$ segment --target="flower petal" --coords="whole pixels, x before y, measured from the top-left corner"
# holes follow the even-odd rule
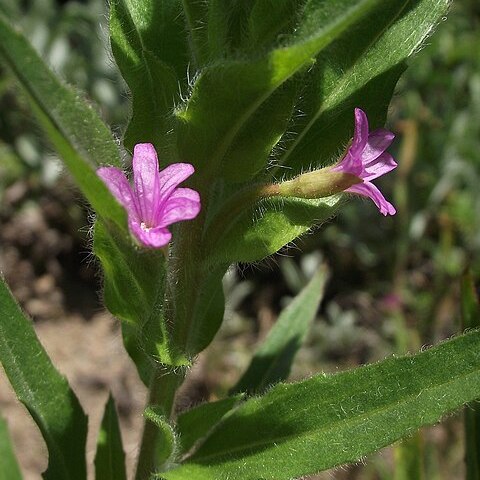
[[[97,170],[97,174],[102,180],[104,182],[111,193],[126,210],[129,216],[138,219],[138,213],[132,189],[124,173],[119,169],[115,167],[102,167]]]
[[[365,166],[365,172],[362,178],[366,181],[372,180],[389,172],[397,167],[397,164],[393,158],[388,152],[384,152],[374,160]]]
[[[364,111],[359,108],[355,108],[355,130],[353,140],[350,149],[354,157],[361,155],[367,144],[369,131],[368,119]]]
[[[354,156],[349,149],[346,154],[344,158],[337,164],[332,167],[332,171],[340,172],[355,175],[360,178],[362,177],[364,172],[364,168],[362,164],[360,156]]]
[[[160,186],[160,198],[162,203],[170,196],[176,187],[194,173],[194,168],[191,164],[185,163],[176,163],[168,166],[160,172],[159,176]]]
[[[180,221],[193,219],[197,216],[201,208],[200,197],[197,191],[187,188],[177,188],[167,200],[161,216],[158,220],[158,226],[164,227]]]
[[[383,215],[394,215],[396,212],[396,210],[392,204],[388,202],[380,191],[375,185],[370,182],[366,182],[354,185],[346,190],[348,192],[358,194],[370,198],[375,204]]]
[[[160,191],[159,168],[157,154],[153,145],[148,143],[134,145],[133,165],[135,192],[135,196],[140,218],[150,226],[153,226],[155,211],[159,203]]]
[[[385,129],[377,129],[369,134],[367,143],[363,151],[362,156],[362,161],[364,165],[365,165],[379,157],[391,144],[396,136],[393,133]]]
[[[140,243],[144,246],[151,248],[160,248],[168,244],[172,237],[171,233],[167,228],[161,227],[148,228],[144,222],[133,221],[129,221],[129,226],[130,230]]]

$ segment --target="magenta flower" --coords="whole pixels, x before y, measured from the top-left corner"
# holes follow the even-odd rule
[[[355,108],[355,128],[354,137],[352,143],[344,157],[339,163],[332,168],[332,171],[342,172],[352,174],[358,177],[362,182],[354,185],[345,190],[346,191],[368,197],[374,202],[383,215],[393,215],[397,212],[392,204],[388,202],[380,191],[371,181],[387,173],[396,168],[397,164],[391,155],[385,151],[391,144],[395,136],[393,133],[385,129],[379,129],[369,132],[369,128],[367,116],[360,108]]]
[[[195,218],[199,213],[201,206],[199,193],[189,188],[179,188],[178,185],[194,173],[194,167],[186,163],[171,164],[160,172],[156,152],[152,144],[145,143],[135,145],[133,157],[133,170],[134,184],[133,189],[122,170],[115,167],[102,167],[97,170],[97,174],[103,181],[113,195],[127,211],[129,228],[131,232],[142,245],[154,248],[162,247],[168,244],[172,236],[167,227],[174,223]]]

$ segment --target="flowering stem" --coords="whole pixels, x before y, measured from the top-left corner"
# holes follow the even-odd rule
[[[177,389],[183,381],[186,373],[184,369],[176,367],[163,365],[155,371],[151,381],[148,401],[147,405],[152,405],[161,407],[167,418],[171,417],[173,410],[175,394]],[[158,427],[151,421],[145,420],[144,428],[137,465],[135,480],[147,480],[155,470],[156,466],[155,459],[156,455],[158,438],[160,431]]]

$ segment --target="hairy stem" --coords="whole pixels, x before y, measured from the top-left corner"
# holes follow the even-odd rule
[[[147,405],[161,406],[167,418],[170,418],[173,412],[174,400],[177,389],[183,381],[185,376],[185,369],[162,365],[154,374],[151,381]],[[156,469],[156,464],[155,460],[158,437],[160,431],[154,423],[148,420],[145,420],[144,428],[137,465],[135,480],[148,480]]]

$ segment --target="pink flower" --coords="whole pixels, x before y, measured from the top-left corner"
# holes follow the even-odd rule
[[[393,133],[385,129],[378,129],[370,133],[366,114],[361,109],[355,108],[355,131],[352,143],[343,159],[336,165],[331,170],[356,175],[362,182],[354,185],[345,190],[346,191],[371,198],[383,215],[394,215],[396,211],[392,204],[388,202],[380,191],[371,181],[387,173],[396,168],[397,164],[391,155],[385,151],[391,144],[395,136]]]
[[[194,173],[194,167],[186,163],[178,163],[170,165],[160,172],[156,152],[152,144],[144,143],[135,145],[133,157],[133,170],[134,184],[133,189],[122,170],[115,167],[102,167],[97,170],[97,174],[104,182],[112,194],[127,211],[129,228],[131,232],[141,244],[148,247],[159,248],[168,244],[172,235],[167,227],[176,222],[195,218],[199,213],[201,206],[199,193],[189,188],[179,188],[178,185]]]

